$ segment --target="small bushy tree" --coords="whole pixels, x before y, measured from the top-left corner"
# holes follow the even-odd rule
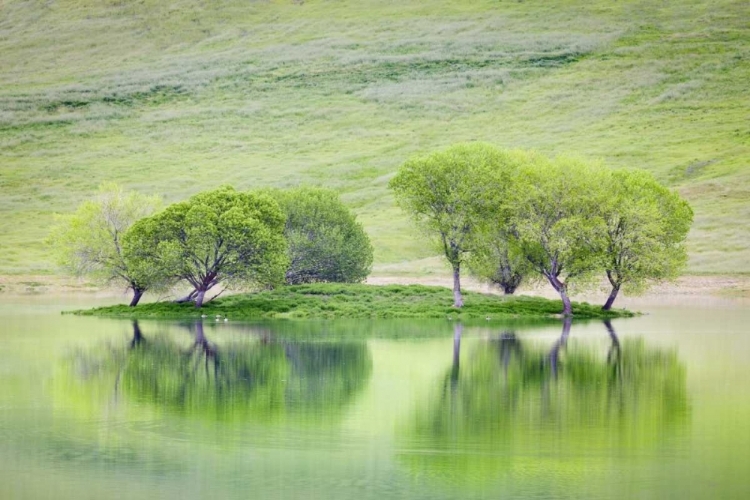
[[[630,295],[640,293],[656,282],[675,279],[687,264],[687,254],[684,243],[692,222],[693,213],[688,203],[676,193],[659,184],[650,173],[640,170],[621,170],[613,172],[608,206],[605,211],[606,229],[606,244],[604,248],[604,266],[608,280],[612,288],[603,309],[609,310],[623,286]]]
[[[139,221],[128,231],[123,242],[123,249],[126,259],[165,277],[187,281],[194,289],[190,296],[195,302],[196,307],[202,306],[206,292],[220,283],[225,287],[267,287],[283,282],[285,270],[288,266],[286,242],[283,235],[285,217],[277,202],[266,194],[237,192],[230,186],[197,194],[186,201],[174,204],[157,214]]]
[[[54,227],[48,240],[59,265],[76,276],[86,276],[102,284],[118,283],[123,284],[134,293],[130,306],[137,305],[143,294],[150,289],[165,287],[169,282],[145,267],[134,265],[124,257],[122,249],[122,239],[127,230],[138,220],[153,213],[161,204],[160,198],[126,191],[114,183],[107,183],[100,186],[98,195],[93,199],[82,203],[74,214],[59,217],[58,224]]]
[[[355,283],[364,281],[370,273],[373,259],[373,250],[369,238],[361,225],[341,201],[336,193],[329,189],[310,187],[300,187],[289,190],[276,190],[271,193],[279,202],[287,217],[284,234],[288,244],[289,260],[289,267],[286,272],[286,283],[293,284],[320,282],[342,282]]]

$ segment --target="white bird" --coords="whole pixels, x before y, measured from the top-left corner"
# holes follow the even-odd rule
[[[208,316],[204,314],[202,316],[201,314],[201,318],[205,318]]]
[[[218,322],[221,320],[217,317],[216,319],[215,317],[215,321]]]
[[[486,319],[488,321],[490,321],[491,317],[490,319],[490,316],[486,316],[485,320]]]
[[[225,317],[224,320],[224,322],[227,322],[228,320],[229,319]]]

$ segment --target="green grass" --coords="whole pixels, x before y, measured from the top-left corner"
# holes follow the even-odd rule
[[[605,159],[609,165],[645,167],[688,197],[695,207],[696,223],[689,237],[690,273],[750,272],[750,211],[750,100],[746,99],[750,70],[750,4],[743,1],[715,0],[634,1],[586,0],[475,1],[411,0],[391,3],[372,0],[247,2],[236,0],[209,3],[192,0],[128,2],[114,1],[34,2],[7,0],[0,11],[0,250],[0,273],[28,274],[56,272],[42,243],[57,212],[70,212],[106,179],[174,201],[227,182],[239,188],[294,185],[303,182],[334,187],[358,214],[375,243],[376,274],[442,274],[443,266],[395,206],[386,186],[391,175],[408,156],[466,140],[485,140],[502,146],[535,148],[549,154],[572,152]]]
[[[562,309],[561,302],[537,297],[512,296],[508,297],[470,292],[464,293],[465,305],[460,309],[451,307],[453,302],[452,291],[442,287],[433,287],[418,285],[395,285],[381,286],[350,284],[313,284],[281,287],[275,290],[249,294],[239,294],[216,299],[198,310],[191,304],[178,304],[171,302],[160,302],[140,305],[134,308],[122,305],[103,307],[73,312],[80,315],[123,317],[138,319],[160,318],[179,319],[199,318],[205,314],[212,321],[217,314],[233,320],[246,320],[280,318],[315,319],[394,318],[498,319],[549,318],[560,313]],[[573,303],[574,316],[581,319],[626,317],[634,315],[625,310],[602,311],[600,306],[583,303]]]

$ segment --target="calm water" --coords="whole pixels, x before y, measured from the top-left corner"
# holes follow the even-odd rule
[[[484,322],[459,328],[453,322],[226,323],[131,322],[59,315],[59,307],[4,298],[0,306],[2,317],[0,375],[0,499],[10,498],[179,498],[432,499],[465,498],[750,498],[750,310],[739,307],[710,310],[691,307],[655,308],[649,316],[605,323],[573,323],[568,333],[562,323],[534,326]]]

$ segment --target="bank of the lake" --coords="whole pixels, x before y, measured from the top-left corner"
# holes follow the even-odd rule
[[[142,304],[134,308],[120,305],[75,311],[73,314],[141,319],[152,318],[184,319],[197,318],[202,315],[240,320],[279,318],[322,319],[367,318],[441,318],[470,319],[547,318],[560,314],[562,308],[560,300],[523,296],[503,296],[473,292],[464,292],[464,307],[460,309],[452,307],[452,290],[443,287],[416,285],[392,285],[380,286],[361,284],[310,284],[283,287],[257,293],[222,296],[197,309],[190,303],[159,302]],[[634,316],[632,312],[622,309],[603,311],[599,305],[573,302],[573,313],[576,318],[612,318]]]

